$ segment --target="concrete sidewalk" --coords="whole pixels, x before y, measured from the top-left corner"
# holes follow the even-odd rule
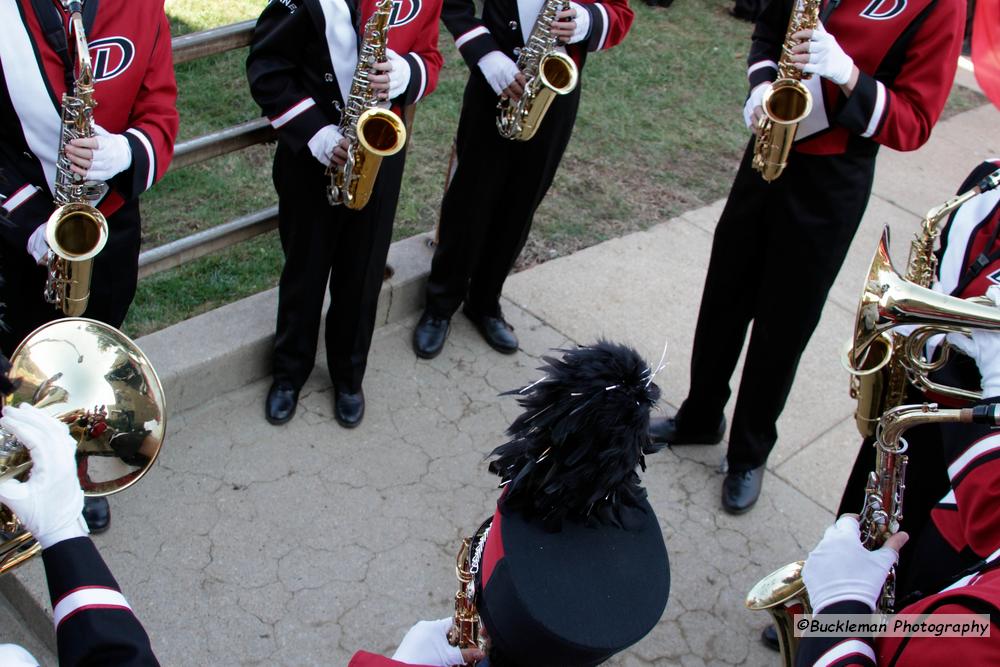
[[[483,461],[517,411],[514,401],[497,393],[536,380],[539,357],[554,347],[590,342],[600,336],[631,342],[653,363],[667,339],[669,365],[657,379],[664,391],[664,411],[671,411],[685,394],[693,329],[714,228],[722,203],[718,202],[660,225],[518,273],[507,282],[505,312],[521,337],[522,349],[510,358],[492,352],[463,317],[457,316],[444,354],[430,362],[416,360],[408,346],[414,315],[377,330],[365,385],[369,412],[359,430],[343,431],[332,419],[332,391],[321,365],[304,390],[296,418],[284,428],[269,427],[261,414],[267,379],[234,389],[221,385],[217,395],[171,417],[168,440],[157,466],[139,486],[115,499],[113,529],[95,539],[148,631],[164,665],[343,665],[358,648],[390,653],[413,621],[450,615],[454,554],[461,538],[490,513],[498,493]],[[925,209],[947,198],[981,158],[1000,155],[1000,113],[987,105],[941,123],[925,149],[905,155],[883,150],[871,206],[803,361],[784,416],[761,500],[751,514],[736,518],[720,512],[718,467],[725,446],[677,448],[652,457],[644,479],[662,524],[671,559],[672,589],[667,611],[653,633],[610,665],[769,665],[777,658],[759,645],[758,634],[769,618],[743,609],[748,587],[777,566],[805,555],[830,521],[858,443],[839,353],[852,328],[858,289],[884,223],[893,226],[895,256],[902,267],[910,237]],[[206,330],[225,340],[239,333],[216,312],[167,331],[176,350],[197,349]],[[40,562],[19,569],[16,580],[44,607],[46,598]],[[186,380],[204,387],[226,375],[224,370]]]

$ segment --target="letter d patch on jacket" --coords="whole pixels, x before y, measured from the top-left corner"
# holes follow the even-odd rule
[[[859,15],[872,20],[889,20],[899,15],[907,6],[909,0],[872,0],[869,4]]]
[[[397,27],[408,23],[412,21],[418,16],[421,6],[421,0],[394,0],[390,14],[389,25],[393,27]]]

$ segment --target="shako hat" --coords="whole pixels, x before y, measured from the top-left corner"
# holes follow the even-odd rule
[[[508,429],[509,441],[494,450],[490,470],[501,477],[502,494],[482,550],[477,580],[477,607],[491,644],[491,667],[594,666],[641,639],[657,624],[665,608],[670,584],[668,558],[659,523],[641,487],[637,469],[645,470],[644,455],[656,450],[648,438],[649,411],[659,398],[659,388],[651,381],[655,371],[630,347],[601,340],[592,346],[564,350],[561,358],[546,357],[541,380],[513,392],[524,411]]]

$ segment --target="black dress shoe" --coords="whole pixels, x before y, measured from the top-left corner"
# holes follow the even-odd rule
[[[726,420],[723,416],[716,428],[712,430],[694,431],[682,428],[676,417],[664,418],[655,418],[650,420],[649,435],[653,443],[666,443],[673,446],[680,445],[711,445],[718,444],[724,436],[726,427]]]
[[[266,398],[265,415],[268,422],[274,425],[280,425],[289,421],[294,415],[296,410],[299,391],[287,382],[281,381],[273,383]]]
[[[760,494],[765,467],[763,464],[759,467],[743,471],[728,471],[723,483],[722,494],[722,504],[725,511],[731,514],[742,514],[750,510],[757,500]]]
[[[108,501],[106,497],[84,497],[83,516],[87,524],[91,534],[97,534],[105,532],[108,529],[110,521],[110,510]]]
[[[354,428],[358,426],[362,420],[365,410],[365,400],[363,390],[353,393],[335,390],[334,417],[339,424],[346,428]]]
[[[439,355],[447,338],[450,326],[450,319],[436,317],[425,311],[421,317],[413,332],[412,341],[413,350],[418,357],[425,359],[431,359]]]
[[[487,343],[495,350],[504,354],[514,354],[518,348],[518,340],[513,331],[513,327],[503,319],[502,315],[499,317],[480,315],[465,308],[464,313],[470,319]]]
[[[761,641],[766,647],[774,651],[780,651],[780,643],[776,628],[773,624],[766,626],[761,635]]]

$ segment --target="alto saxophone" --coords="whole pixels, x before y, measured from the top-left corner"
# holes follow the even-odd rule
[[[472,537],[464,538],[456,559],[455,571],[459,586],[455,599],[455,609],[452,626],[449,631],[447,637],[450,644],[461,649],[477,647],[485,651],[485,640],[482,636],[480,619],[476,605],[476,578],[480,568],[482,556],[492,523],[492,517],[484,522]]]
[[[798,42],[791,37],[800,30],[813,29],[818,25],[821,0],[796,0],[791,13],[779,61],[777,78],[762,99],[763,115],[759,122],[752,165],[768,183],[779,177],[785,168],[799,123],[810,114],[813,102],[811,93],[801,81],[812,76],[799,71],[791,61],[792,49]]]
[[[868,299],[870,285],[866,285],[858,315],[855,337],[846,347],[842,362],[851,375],[850,395],[858,401],[855,416],[858,429],[863,437],[872,436],[880,416],[890,408],[904,402],[907,383],[966,402],[978,400],[978,393],[954,387],[946,387],[930,380],[927,375],[947,362],[947,345],[937,361],[930,364],[922,358],[927,338],[944,330],[942,326],[926,325],[922,317],[898,323],[917,323],[922,329],[905,335],[892,330],[873,338],[862,333],[864,320],[875,317],[866,311],[865,300],[881,300],[885,294],[874,295]],[[929,210],[911,244],[904,283],[929,288],[935,278],[938,260],[934,252],[942,223],[958,208],[971,199],[1000,185],[1000,169],[986,177],[974,187]],[[950,322],[968,321],[969,313],[945,318]],[[997,326],[980,321],[976,325],[990,328]],[[868,283],[879,282],[879,278],[871,276],[871,270]],[[955,308],[960,308],[961,301],[955,300]],[[926,303],[926,297],[919,297],[920,302]]]
[[[571,58],[558,49],[558,42],[550,27],[558,12],[570,9],[569,0],[545,0],[528,39],[517,60],[517,67],[525,77],[526,83],[521,97],[517,101],[503,97],[498,104],[498,116],[496,122],[499,133],[505,138],[518,141],[528,141],[535,135],[548,109],[556,95],[565,95],[575,89],[578,81],[578,68]]]
[[[386,62],[386,52],[392,0],[379,0],[374,13],[366,23],[357,63],[347,101],[342,113],[340,130],[349,143],[346,162],[342,167],[328,166],[327,173],[331,180],[327,193],[330,206],[342,204],[351,209],[360,210],[366,205],[371,195],[382,159],[397,153],[404,147],[406,140],[406,128],[400,117],[388,109],[380,107],[378,98],[370,83],[371,69],[374,64]]]
[[[70,11],[70,27],[75,37],[77,72],[72,95],[64,94],[62,99],[61,132],[54,187],[54,200],[58,207],[46,222],[45,238],[50,249],[46,257],[48,272],[44,295],[47,302],[53,304],[68,316],[80,316],[86,310],[89,299],[93,260],[105,246],[109,231],[105,216],[90,203],[99,200],[108,189],[104,182],[87,182],[73,171],[65,147],[74,139],[95,136],[93,114],[97,103],[94,99],[94,77],[82,15],[82,3],[78,0],[63,1],[63,5]]]
[[[995,427],[1000,425],[1000,404],[958,409],[941,410],[934,404],[896,406],[880,417],[876,431],[876,463],[867,481],[864,504],[859,519],[862,544],[869,550],[879,549],[890,536],[898,532],[903,515],[907,444],[902,435],[909,429],[919,425],[933,423],[978,423]],[[812,613],[808,594],[801,576],[803,561],[797,561],[781,568],[763,579],[750,590],[745,605],[752,610],[766,610],[772,615],[778,634],[783,664],[789,667],[794,666],[799,639],[793,632],[794,615]],[[895,611],[895,583],[894,570],[890,570],[876,605],[876,611],[885,614]]]

